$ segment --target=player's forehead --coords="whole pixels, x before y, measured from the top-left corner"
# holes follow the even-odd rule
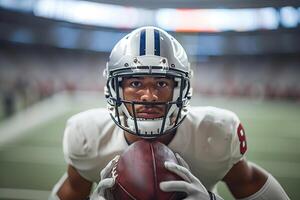
[[[152,81],[163,80],[167,81],[171,81],[175,80],[171,77],[163,76],[136,76],[132,75],[134,76],[128,76],[123,78],[123,80],[128,80],[126,81],[130,80],[128,81],[133,80],[148,81],[154,80]]]

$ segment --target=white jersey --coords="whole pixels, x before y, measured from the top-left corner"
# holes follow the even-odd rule
[[[193,174],[205,185],[208,190],[212,190],[216,183],[222,179],[234,164],[242,158],[246,150],[246,141],[243,129],[237,116],[233,113],[226,110],[213,107],[191,107],[189,113],[186,118],[177,130],[176,134],[168,146],[172,150],[179,153],[186,161],[189,165]],[[108,111],[103,108],[89,110],[74,116],[68,120],[64,136],[63,147],[65,158],[68,164],[76,168],[81,175],[89,181],[98,182],[100,178],[100,172],[112,158],[121,153],[128,147],[122,129],[116,126],[110,117]]]

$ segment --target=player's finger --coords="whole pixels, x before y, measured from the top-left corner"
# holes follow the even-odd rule
[[[107,177],[108,177],[108,176],[113,168],[117,162],[120,156],[118,155],[114,157],[106,166],[102,171],[101,169],[100,176],[101,180]]]
[[[173,172],[179,176],[183,179],[188,182],[192,182],[191,176],[192,176],[189,170],[186,168],[175,163],[166,161],[164,164],[166,168],[167,169],[172,172]]]
[[[177,153],[175,153],[175,155],[180,165],[188,169],[189,171],[190,169],[190,168],[186,161]]]
[[[190,187],[189,183],[188,183],[184,181],[163,181],[165,182],[160,182],[160,186],[159,184],[161,190],[166,192],[170,192],[174,191],[179,192],[184,192],[188,194],[190,194]]]
[[[98,193],[100,196],[104,195],[104,193],[105,189],[113,187],[113,186],[115,183],[115,179],[113,178],[108,178],[101,180],[98,185],[97,188]]]

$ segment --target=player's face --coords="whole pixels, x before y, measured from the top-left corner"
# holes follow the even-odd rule
[[[150,77],[137,77],[125,78],[122,83],[123,91],[123,95],[124,99],[128,101],[145,102],[167,102],[172,100],[174,86],[174,82],[172,79],[163,77]],[[136,104],[135,107],[136,117],[141,118],[159,118],[164,116],[165,111],[166,107],[163,105],[144,105]],[[126,106],[131,115],[133,116],[133,110],[132,106],[128,104]]]

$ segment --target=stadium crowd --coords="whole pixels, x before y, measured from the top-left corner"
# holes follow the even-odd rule
[[[17,110],[23,109],[56,93],[62,91],[67,91],[72,92],[76,90],[103,91],[104,81],[101,75],[109,54],[83,51],[75,51],[38,47],[34,48],[30,47],[8,47],[0,49],[0,90],[3,114],[2,118],[11,116]],[[300,69],[296,66],[300,66],[300,60],[295,56],[285,55],[287,56],[243,56],[195,58],[191,64],[195,66],[193,74],[198,74],[193,83],[194,92],[206,96],[215,96],[238,97],[258,99],[279,100],[300,101],[300,86],[297,80],[300,74]]]

